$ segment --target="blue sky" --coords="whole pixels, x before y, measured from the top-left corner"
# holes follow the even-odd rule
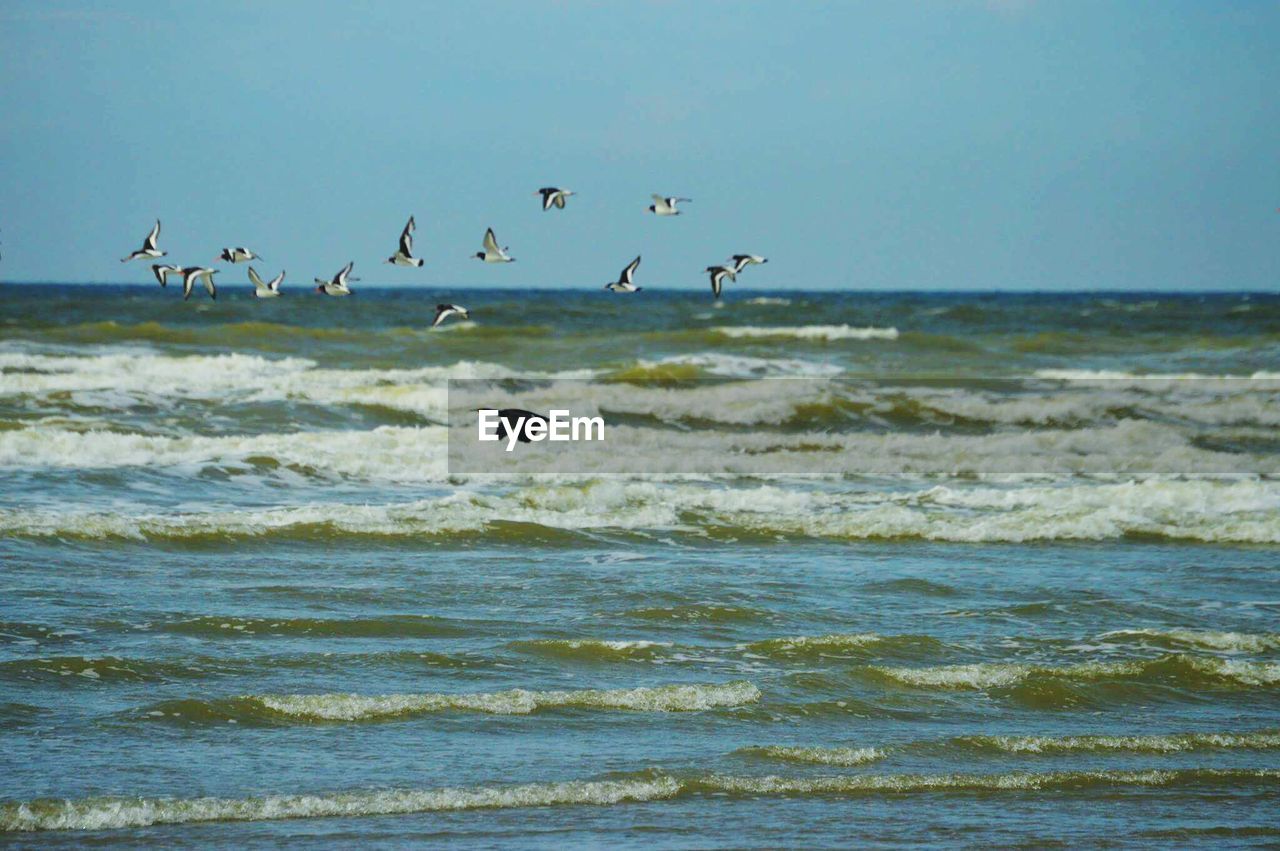
[[[1272,2],[1022,2],[736,3],[515,2],[318,4],[298,2],[0,2],[0,281],[151,281],[144,263],[119,264],[160,216],[171,261],[208,264],[223,245],[248,244],[298,286],[354,260],[365,282],[439,287],[540,286],[600,287],[640,252],[638,284],[704,289],[703,267],[740,250],[767,254],[772,263],[751,272],[756,286],[867,289],[1275,289],[1280,280],[1280,4]],[[422,270],[383,266],[409,213],[416,214]],[[490,224],[519,262],[499,268],[469,259]],[[684,216],[659,220],[643,212],[653,191],[692,197]],[[566,211],[542,213],[532,192],[545,184],[578,190]]]

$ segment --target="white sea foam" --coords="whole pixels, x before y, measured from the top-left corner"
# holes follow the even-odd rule
[[[842,367],[835,364],[797,358],[765,358],[725,353],[699,352],[669,356],[656,360],[641,360],[636,365],[642,369],[650,369],[673,365],[687,365],[694,366],[709,375],[742,378],[828,378],[840,375],[844,371]],[[705,392],[706,388],[701,388],[699,392]]]
[[[124,354],[85,356],[61,356],[8,352],[0,355],[0,396],[71,394],[74,402],[101,404],[105,393],[114,408],[129,400],[169,397],[224,401],[307,401],[323,404],[353,404],[376,405],[419,413],[442,420],[446,412],[447,379],[520,377],[533,378],[589,378],[598,373],[585,369],[548,373],[533,373],[492,363],[463,361],[449,365],[404,369],[331,369],[304,358],[270,358],[240,354],[179,356]]]
[[[107,431],[81,431],[39,426],[0,432],[0,468],[49,467],[79,469],[130,467],[160,467],[247,466],[254,459],[270,459],[279,464],[345,476],[400,481],[441,481],[447,477],[446,429],[442,426],[416,428],[383,426],[366,431],[329,431],[211,437],[203,436],[169,437]]]
[[[746,705],[760,700],[761,692],[750,682],[739,681],[721,684],[685,684],[610,690],[534,691],[515,689],[500,692],[451,694],[436,693],[375,695],[337,694],[300,695],[265,695],[252,698],[274,712],[299,718],[334,721],[366,720],[424,713],[464,711],[509,715],[528,714],[541,709],[562,708],[579,708],[652,712],[686,712]]]
[[[853,327],[846,324],[837,325],[779,326],[722,326],[712,329],[715,333],[732,338],[772,338],[777,337],[804,340],[819,340],[829,342],[843,340],[896,340],[899,336],[899,329],[891,327]]]
[[[872,747],[853,748],[847,747],[806,747],[784,746],[764,746],[743,749],[740,753],[763,758],[787,762],[848,767],[862,765],[882,760],[886,755],[886,751]]]
[[[1013,686],[1033,676],[1039,676],[1078,681],[1088,681],[1112,678],[1138,678],[1153,672],[1158,672],[1166,665],[1182,666],[1198,676],[1246,687],[1267,687],[1280,683],[1280,664],[1211,658],[1177,657],[1169,659],[1145,661],[1092,662],[1060,667],[1050,667],[1013,663],[982,663],[915,668],[878,667],[873,669],[894,680],[914,687],[966,690],[983,690]]]
[[[1280,733],[1269,731],[1247,733],[1182,733],[1159,735],[1090,735],[1057,737],[1047,736],[970,736],[957,739],[957,744],[1018,754],[1050,754],[1094,752],[1175,753],[1216,749],[1241,749],[1264,750],[1280,748]]]
[[[670,799],[689,794],[734,795],[850,795],[920,793],[943,791],[1000,792],[1095,787],[1157,787],[1181,784],[1274,786],[1280,779],[1280,771],[1265,769],[1181,769],[1137,771],[1073,771],[1034,773],[913,775],[868,773],[810,777],[707,775],[680,778],[662,774],[612,780],[544,782],[505,786],[427,789],[377,790],[267,796],[252,798],[162,798],[122,797],[0,803],[0,831],[100,830],[219,821],[251,821],[295,818],[354,817],[460,810],[558,806],[603,806]]]
[[[1133,641],[1161,646],[1173,646],[1227,652],[1260,653],[1280,648],[1280,633],[1248,633],[1170,628],[1139,628],[1109,631],[1097,637],[1101,641],[1108,642]]]
[[[1060,540],[1105,540],[1131,535],[1230,543],[1280,543],[1280,483],[1269,481],[1192,481],[1156,479],[1130,483],[1016,487],[940,486],[915,490],[834,492],[776,485],[720,489],[703,485],[610,479],[571,484],[530,485],[513,494],[475,492],[461,487],[445,497],[382,505],[325,503],[251,510],[222,510],[184,513],[150,511],[10,508],[0,509],[0,534],[144,539],[290,534],[320,526],[331,533],[361,535],[435,536],[495,529],[495,523],[522,523],[569,530],[602,528],[675,531],[698,535],[716,527],[770,535],[789,534],[838,539],[909,538],[979,543]]]

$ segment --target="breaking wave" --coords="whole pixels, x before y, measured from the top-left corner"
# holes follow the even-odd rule
[[[655,772],[627,778],[589,781],[544,782],[505,786],[427,789],[374,790],[236,798],[165,798],[119,797],[11,802],[0,805],[0,831],[100,830],[202,822],[368,816],[481,809],[561,806],[604,806],[703,795],[852,796],[933,792],[982,793],[1060,790],[1203,787],[1208,788],[1247,787],[1274,788],[1280,780],[1280,772],[1269,770],[1182,769],[1142,771],[1094,771],[994,774],[864,774],[824,777],[737,776],[717,774],[683,777]]]
[[[578,484],[530,486],[513,495],[458,489],[444,497],[383,505],[330,503],[253,509],[176,513],[0,508],[0,533],[19,536],[183,540],[214,538],[373,536],[441,538],[485,536],[492,541],[532,542],[556,530],[666,530],[701,538],[749,535],[768,541],[781,535],[840,540],[912,539],[979,543],[1066,540],[1108,540],[1129,537],[1227,543],[1280,543],[1280,483],[1259,480],[1227,481],[1149,479],[1140,482],[1009,487],[942,486],[913,490],[871,490],[833,491],[773,485],[728,488],[641,481],[596,480]]]
[[[1049,682],[1097,682],[1109,680],[1121,680],[1139,683],[1166,684],[1183,688],[1266,688],[1280,685],[1280,663],[1173,655],[1154,660],[1105,662],[1094,662],[1058,667],[1011,663],[982,663],[916,668],[873,667],[868,670],[891,682],[912,687],[957,690],[983,690],[1009,688],[1030,681]]]
[[[247,698],[280,715],[315,721],[354,721],[383,719],[429,713],[455,711],[507,715],[523,715],[542,710],[565,708],[620,710],[643,712],[686,712],[742,706],[760,701],[761,692],[746,680],[722,684],[673,685],[610,690],[534,691],[519,689],[491,693],[445,694],[434,693],[367,696],[348,694],[300,695],[266,695]]]
[[[896,340],[899,336],[899,329],[891,327],[853,327],[845,325],[818,325],[787,327],[783,326],[723,326],[714,328],[712,332],[731,338],[768,338],[777,337],[830,342],[842,340]]]

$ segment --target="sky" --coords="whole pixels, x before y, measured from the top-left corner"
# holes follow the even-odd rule
[[[0,0],[0,282],[151,282],[148,263],[121,264],[159,217],[170,262],[211,265],[222,246],[246,245],[264,256],[259,272],[289,271],[285,289],[331,275],[350,259],[364,282],[438,288],[604,286],[638,253],[640,286],[705,289],[704,267],[739,252],[765,254],[770,264],[750,270],[755,286],[783,289],[1276,290],[1280,277],[1280,2],[969,0],[949,2],[409,2],[141,2]],[[421,270],[384,265],[409,214],[416,215]],[[518,262],[500,267],[471,259],[489,225]],[[578,191],[564,211],[543,212],[533,191],[548,184]],[[646,214],[652,192],[693,198],[679,218]]]

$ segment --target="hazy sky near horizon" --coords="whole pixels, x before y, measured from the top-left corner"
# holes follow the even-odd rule
[[[601,287],[638,253],[640,286],[706,288],[703,267],[743,250],[772,258],[743,277],[758,288],[947,289],[1276,289],[1280,276],[1280,2],[973,0],[969,2],[520,2],[315,4],[300,2],[0,2],[0,281],[151,282],[148,263],[120,264],[160,216],[169,261],[209,264],[223,245],[247,245],[265,256],[260,272],[288,271],[287,289],[330,275],[350,259],[365,282],[455,288],[498,286]],[[422,270],[383,266],[409,213],[416,214]],[[519,262],[497,267],[470,259],[489,225]],[[693,197],[681,217],[658,219],[644,212],[653,192]],[[565,211],[542,212],[533,190],[553,184],[579,191]],[[223,274],[224,286],[243,282],[243,267]]]

